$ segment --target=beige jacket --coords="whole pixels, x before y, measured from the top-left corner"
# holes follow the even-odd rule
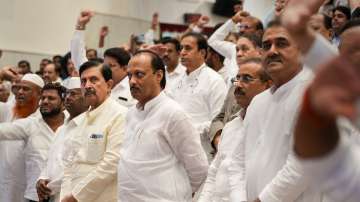
[[[72,138],[64,149],[67,154],[63,156],[64,164],[64,177],[60,196],[61,200],[66,195],[71,194],[80,202],[117,202],[117,166],[120,156],[119,152],[123,137],[124,131],[124,118],[127,110],[110,97],[105,102],[95,109],[91,111],[86,111],[86,117],[83,122],[79,125],[78,129],[73,130]]]

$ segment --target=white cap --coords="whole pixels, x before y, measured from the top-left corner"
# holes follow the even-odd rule
[[[38,75],[33,73],[28,73],[24,75],[21,80],[24,81],[28,81],[32,83],[33,83],[41,88],[43,88],[45,84],[44,83],[43,79]]]
[[[81,86],[80,77],[69,77],[68,79],[64,80],[63,84],[65,88],[70,89],[74,89],[81,88]]]

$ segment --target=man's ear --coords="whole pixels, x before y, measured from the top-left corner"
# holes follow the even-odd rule
[[[165,76],[163,71],[162,70],[158,70],[155,72],[157,81],[160,83],[164,76]]]
[[[271,80],[269,80],[265,82],[266,88],[270,88],[273,84],[273,81]]]
[[[107,93],[110,93],[114,83],[112,79],[111,79],[107,81],[106,81],[108,88],[109,92]]]
[[[203,54],[203,58],[206,59],[208,53],[206,49],[201,49],[200,52],[202,56]]]

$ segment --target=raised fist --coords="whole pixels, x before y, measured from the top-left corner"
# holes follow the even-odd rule
[[[245,17],[246,18],[250,16],[250,14],[248,12],[244,11],[240,11],[236,13],[232,18],[233,22],[236,23],[241,23]]]
[[[78,18],[77,25],[80,26],[84,27],[90,20],[93,17],[94,13],[93,11],[89,10],[83,10],[80,14],[80,16]]]
[[[108,35],[109,31],[109,30],[108,26],[102,26],[100,30],[100,37],[106,37]]]

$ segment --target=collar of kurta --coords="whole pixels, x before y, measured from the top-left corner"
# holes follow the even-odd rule
[[[184,73],[186,69],[183,65],[182,67],[182,64],[179,62],[177,66],[174,70],[174,71],[170,73],[166,70],[166,75],[169,77],[176,75],[180,75]]]
[[[111,99],[109,95],[107,99],[106,97],[106,99],[101,105],[96,108],[92,110],[91,111],[91,106],[86,112],[86,116],[89,124],[93,122],[100,113],[102,113],[102,112],[107,105],[110,104],[112,99]]]
[[[194,79],[198,78],[201,73],[202,70],[207,67],[205,63],[204,62],[201,66],[189,74],[184,74],[186,75],[188,79]]]
[[[86,112],[84,112],[80,114],[72,119],[69,118],[71,117],[66,118],[65,122],[64,120],[64,125],[68,125],[72,123],[77,126],[81,124],[81,122],[85,116],[86,114]]]
[[[165,95],[163,91],[161,91],[160,94],[155,97],[147,102],[143,108],[139,108],[137,105],[136,108],[139,112],[144,114],[145,115],[149,113],[154,107],[164,99],[166,95]]]
[[[125,76],[119,83],[112,88],[112,91],[119,89],[127,88],[128,87],[128,83],[129,81],[127,76]]]
[[[225,66],[221,67],[221,69],[219,69],[218,73],[221,74],[222,73],[226,73],[227,70]]]
[[[308,68],[304,67],[303,67],[301,71],[294,77],[286,83],[277,88],[273,87],[271,87],[270,91],[272,95],[279,98],[279,99],[283,97],[289,90],[290,89],[294,88],[299,82],[302,82],[311,79],[310,73],[311,74],[312,74],[310,70]]]

